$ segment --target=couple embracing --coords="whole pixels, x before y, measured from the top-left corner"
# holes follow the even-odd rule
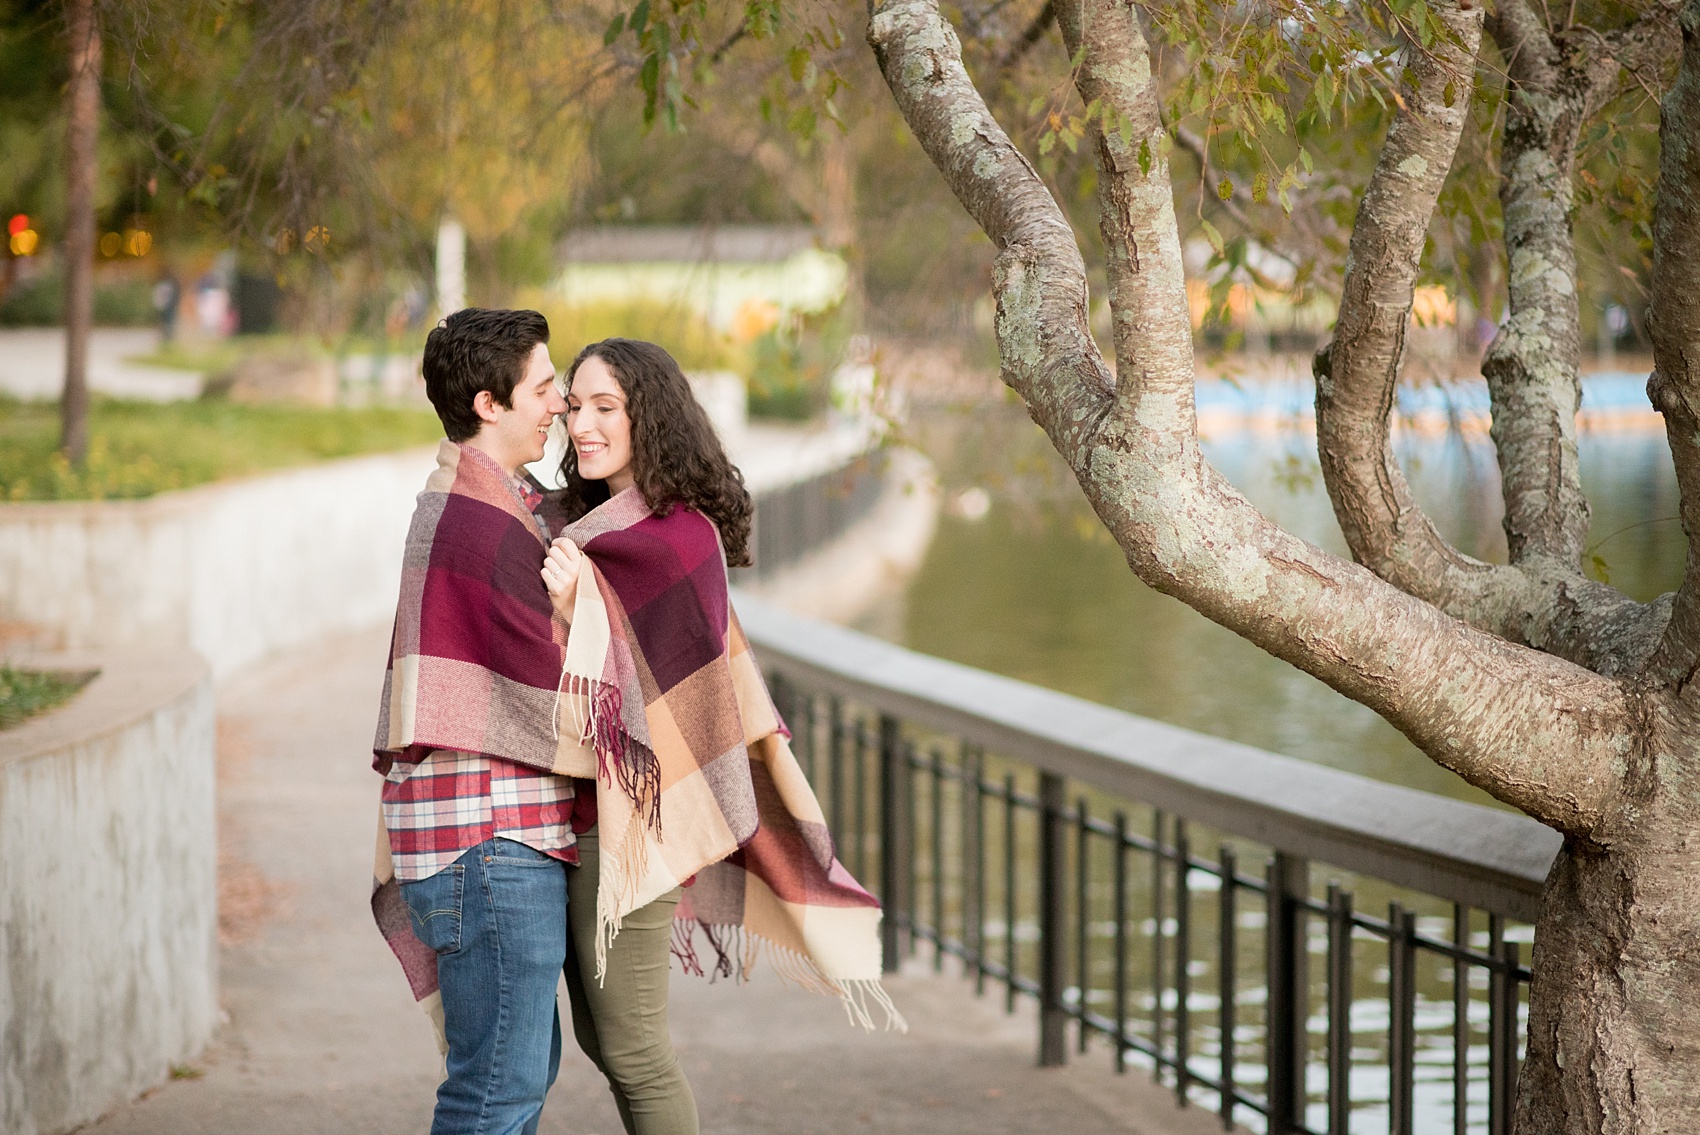
[[[427,391],[447,434],[412,519],[374,750],[383,781],[373,911],[417,998],[435,1019],[447,1073],[438,1091],[432,1135],[531,1135],[562,1056],[556,987],[565,975],[576,1042],[606,1076],[628,1135],[695,1135],[698,1113],[666,1026],[669,955],[700,975],[699,937],[715,974],[743,978],[764,949],[784,974],[842,998],[852,1020],[870,1026],[870,1002],[901,1024],[880,986],[879,905],[836,861],[826,826],[729,603],[726,567],[749,563],[752,501],[675,361],[655,344],[613,338],[583,348],[558,386],[544,318],[536,312],[463,309],[430,332],[422,364]],[[569,442],[560,466],[564,489],[547,491],[524,467],[541,459],[551,425],[564,414]]]

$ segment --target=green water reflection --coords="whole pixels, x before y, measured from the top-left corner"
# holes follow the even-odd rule
[[[938,466],[948,503],[976,486],[987,491],[992,506],[980,520],[946,512],[923,566],[900,599],[865,620],[865,627],[907,646],[1194,729],[1407,786],[1486,803],[1489,798],[1427,759],[1380,717],[1136,580],[1043,438],[1017,407],[1005,405],[923,419],[914,435]],[[1648,599],[1678,584],[1686,545],[1674,517],[1677,494],[1663,435],[1649,430],[1583,436],[1584,486],[1593,508],[1590,567],[1638,599]],[[1206,454],[1266,515],[1323,547],[1345,554],[1307,435],[1238,432],[1206,439]],[[1416,492],[1445,535],[1471,554],[1503,562],[1497,471],[1487,440],[1454,436],[1416,442],[1401,453]]]

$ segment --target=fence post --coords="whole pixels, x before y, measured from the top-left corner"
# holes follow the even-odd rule
[[[911,787],[907,758],[900,736],[900,721],[890,714],[881,714],[879,721],[879,744],[881,775],[880,897],[883,909],[881,925],[883,969],[889,973],[897,972],[910,897],[907,891],[911,874],[908,868],[912,854]]]
[[[1063,1002],[1067,960],[1066,923],[1067,863],[1066,780],[1053,772],[1040,774],[1039,918],[1040,1024],[1039,1066],[1060,1066],[1066,1062],[1066,1009]]]
[[[1300,857],[1277,851],[1268,872],[1267,979],[1269,1135],[1285,1135],[1302,1130],[1304,1112],[1308,1001],[1306,917],[1302,903],[1308,897],[1309,879],[1308,861]]]

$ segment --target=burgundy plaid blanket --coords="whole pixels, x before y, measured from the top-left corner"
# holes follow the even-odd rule
[[[373,761],[382,774],[397,760],[417,761],[436,748],[483,753],[566,775],[596,779],[600,840],[598,971],[623,917],[694,876],[678,914],[674,948],[688,971],[702,973],[694,943],[699,930],[717,955],[716,971],[743,977],[764,949],[782,974],[843,999],[852,1020],[871,1028],[870,1001],[884,1009],[888,1025],[903,1025],[882,988],[878,903],[837,863],[822,812],[797,762],[730,604],[723,556],[713,523],[690,509],[656,517],[634,489],[620,494],[563,531],[587,553],[570,632],[554,617],[539,572],[547,547],[544,533],[507,476],[483,454],[445,441],[412,519]],[[415,938],[391,867],[389,839],[379,823],[372,903],[374,915],[419,1000],[442,1027],[435,954]]]
[[[730,607],[723,554],[712,522],[689,508],[655,515],[635,489],[628,489],[563,530],[585,553],[590,571],[580,579],[567,655],[562,731],[591,745],[599,763],[598,815],[600,849],[598,971],[622,917],[695,875],[676,916],[675,950],[688,970],[701,972],[693,942],[699,929],[718,955],[717,971],[742,977],[764,950],[782,974],[843,999],[852,1020],[871,1028],[870,1002],[883,1008],[888,1026],[903,1024],[880,985],[879,905],[836,860],[822,811],[796,760],[750,648]]]
[[[418,498],[405,549],[401,589],[374,746],[374,768],[386,775],[395,761],[420,762],[434,749],[458,750],[498,757],[537,769],[584,777],[595,775],[593,762],[577,743],[559,741],[553,722],[567,639],[567,629],[554,615],[539,573],[548,547],[545,534],[510,478],[486,454],[444,440],[438,449],[438,465]],[[415,996],[441,1024],[435,954],[414,936],[391,864],[389,839],[380,818],[371,906],[380,929],[401,962]]]

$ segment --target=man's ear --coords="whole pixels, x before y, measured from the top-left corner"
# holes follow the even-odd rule
[[[476,394],[472,405],[474,411],[483,422],[494,424],[498,420],[496,403],[491,392],[487,390],[481,390]]]

